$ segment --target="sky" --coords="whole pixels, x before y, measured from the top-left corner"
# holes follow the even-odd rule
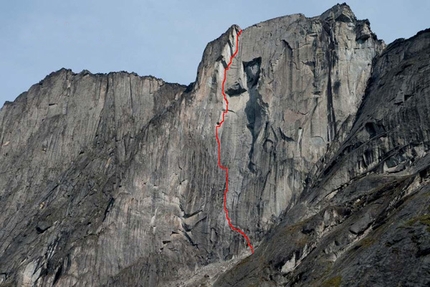
[[[273,18],[290,14],[301,13],[309,17],[319,15],[339,2],[327,0],[181,0],[28,0],[19,0],[9,1],[3,0],[0,5],[0,108],[5,101],[11,101],[52,72],[65,67],[77,73],[85,69],[93,73],[107,73],[113,71],[122,71],[135,72],[140,75],[152,75],[168,82],[173,82],[187,85],[195,80],[198,66],[207,43],[218,37],[233,24],[237,24],[243,29],[254,24]],[[430,0],[351,0],[346,3],[351,7],[358,19],[369,19],[373,31],[388,44],[398,38],[409,38],[419,31],[430,27]]]

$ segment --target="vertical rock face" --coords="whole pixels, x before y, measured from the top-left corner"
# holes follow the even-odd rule
[[[300,14],[276,19],[261,23],[244,30],[240,40],[239,54],[235,60],[235,64],[228,74],[227,91],[230,95],[229,106],[231,112],[224,128],[223,139],[226,160],[230,165],[231,183],[233,208],[239,212],[236,217],[239,225],[248,227],[257,240],[274,224],[279,216],[301,191],[308,180],[308,172],[322,156],[335,138],[343,140],[360,103],[370,74],[372,60],[385,46],[371,34],[367,22],[357,20],[347,5],[338,5],[318,17],[308,19]],[[241,208],[245,213],[240,215]]]
[[[358,20],[346,4],[335,6],[318,17],[308,18],[300,14],[273,19],[245,29],[239,38],[239,52],[228,71],[225,85],[230,109],[220,131],[222,162],[230,171],[228,206],[233,223],[246,232],[256,247],[256,253],[250,257],[243,238],[229,229],[223,213],[224,173],[218,169],[215,129],[223,108],[221,85],[227,61],[235,50],[239,27],[235,26],[206,46],[195,83],[187,87],[122,72],[103,75],[84,72],[77,74],[63,68],[0,109],[0,286],[246,286],[301,285],[371,284],[380,282],[410,250],[416,252],[415,258],[408,258],[413,274],[427,270],[428,241],[423,239],[428,218],[426,208],[428,130],[428,32],[423,32],[411,40],[395,42],[387,48],[371,31],[367,20]],[[386,259],[386,267],[369,271],[367,267],[380,261]],[[409,251],[399,251],[405,237]],[[418,285],[426,282],[411,274]],[[382,256],[377,252],[389,252],[396,255]]]
[[[78,75],[63,69],[51,75],[22,95],[13,103],[7,103],[0,112],[1,169],[0,192],[1,216],[0,251],[1,273],[10,278],[19,286],[50,286],[55,283],[61,286],[77,285],[82,286],[96,285],[103,281],[107,274],[113,274],[123,267],[132,264],[145,250],[143,245],[152,245],[147,241],[133,243],[150,231],[128,226],[128,232],[122,232],[125,225],[132,224],[137,211],[127,212],[127,207],[138,203],[121,198],[128,193],[124,178],[128,172],[133,172],[131,166],[143,143],[155,145],[142,137],[145,130],[176,104],[186,87],[166,83],[158,79],[123,73],[112,73],[108,75],[92,75],[84,71]],[[140,213],[147,214],[138,220],[148,225],[152,215],[141,205]],[[144,189],[144,180],[134,183]],[[126,210],[115,209],[121,202]],[[121,216],[127,217],[116,221]]]
[[[329,160],[317,162],[319,169],[312,177],[313,181],[301,195],[298,204],[289,209],[283,217],[283,221],[264,240],[253,256],[247,258],[219,278],[215,285],[221,286],[326,286],[427,286],[430,282],[430,248],[430,214],[429,157],[430,129],[429,110],[430,30],[426,30],[407,40],[399,40],[390,45],[375,62],[364,99],[359,109],[350,133],[335,151],[328,150]]]

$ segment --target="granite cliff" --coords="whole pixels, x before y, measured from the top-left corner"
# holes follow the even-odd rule
[[[246,232],[255,246],[252,256],[243,238],[228,227],[223,212],[224,173],[217,167],[217,149],[214,132],[222,110],[221,84],[226,62],[233,53],[240,28],[234,25],[205,48],[195,82],[187,86],[167,83],[160,79],[123,72],[104,74],[78,73],[63,68],[52,74],[0,109],[0,286],[398,286],[427,286],[430,282],[430,189],[429,184],[430,96],[430,30],[422,31],[410,39],[400,39],[387,46],[371,31],[369,21],[358,20],[346,3],[333,7],[318,17],[308,18],[300,14],[276,18],[244,29],[240,36],[238,52],[227,74],[226,87],[230,109],[221,130],[222,161],[230,170],[228,205],[233,223]]]

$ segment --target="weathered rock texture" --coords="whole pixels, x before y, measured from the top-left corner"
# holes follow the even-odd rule
[[[348,5],[335,6],[318,17],[308,18],[300,14],[273,19],[245,29],[240,37],[239,52],[227,74],[226,91],[229,97],[229,111],[221,131],[222,163],[230,169],[228,205],[233,223],[246,232],[256,248],[255,255],[250,255],[243,238],[228,227],[222,209],[224,174],[218,168],[214,131],[222,111],[221,83],[227,61],[234,50],[239,27],[233,26],[205,49],[195,82],[187,87],[125,72],[93,75],[85,71],[78,74],[64,69],[52,74],[0,110],[0,286],[364,286],[425,285],[430,283],[430,220],[428,176],[429,160],[429,107],[430,31],[424,31],[409,40],[398,40],[387,47],[371,32],[368,20],[357,20]]]
[[[221,277],[215,285],[220,286],[336,286],[428,286],[430,282],[430,188],[429,184],[430,156],[428,152],[430,141],[430,77],[430,29],[408,40],[399,40],[390,45],[375,62],[364,99],[359,109],[351,130],[346,139],[317,163],[317,169],[311,177],[312,181],[301,194],[296,204],[285,213],[282,223],[272,230],[265,238],[253,256],[247,258]]]

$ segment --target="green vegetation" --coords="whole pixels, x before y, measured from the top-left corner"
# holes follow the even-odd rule
[[[342,278],[339,274],[339,276],[334,277],[327,280],[323,282],[322,287],[339,287],[341,283]]]
[[[369,247],[375,243],[375,239],[374,238],[366,237],[364,238],[360,241],[359,241],[358,245],[362,247]]]
[[[411,226],[418,222],[422,224],[428,226],[427,231],[430,232],[430,214],[427,214],[413,218],[406,222],[405,226]]]

